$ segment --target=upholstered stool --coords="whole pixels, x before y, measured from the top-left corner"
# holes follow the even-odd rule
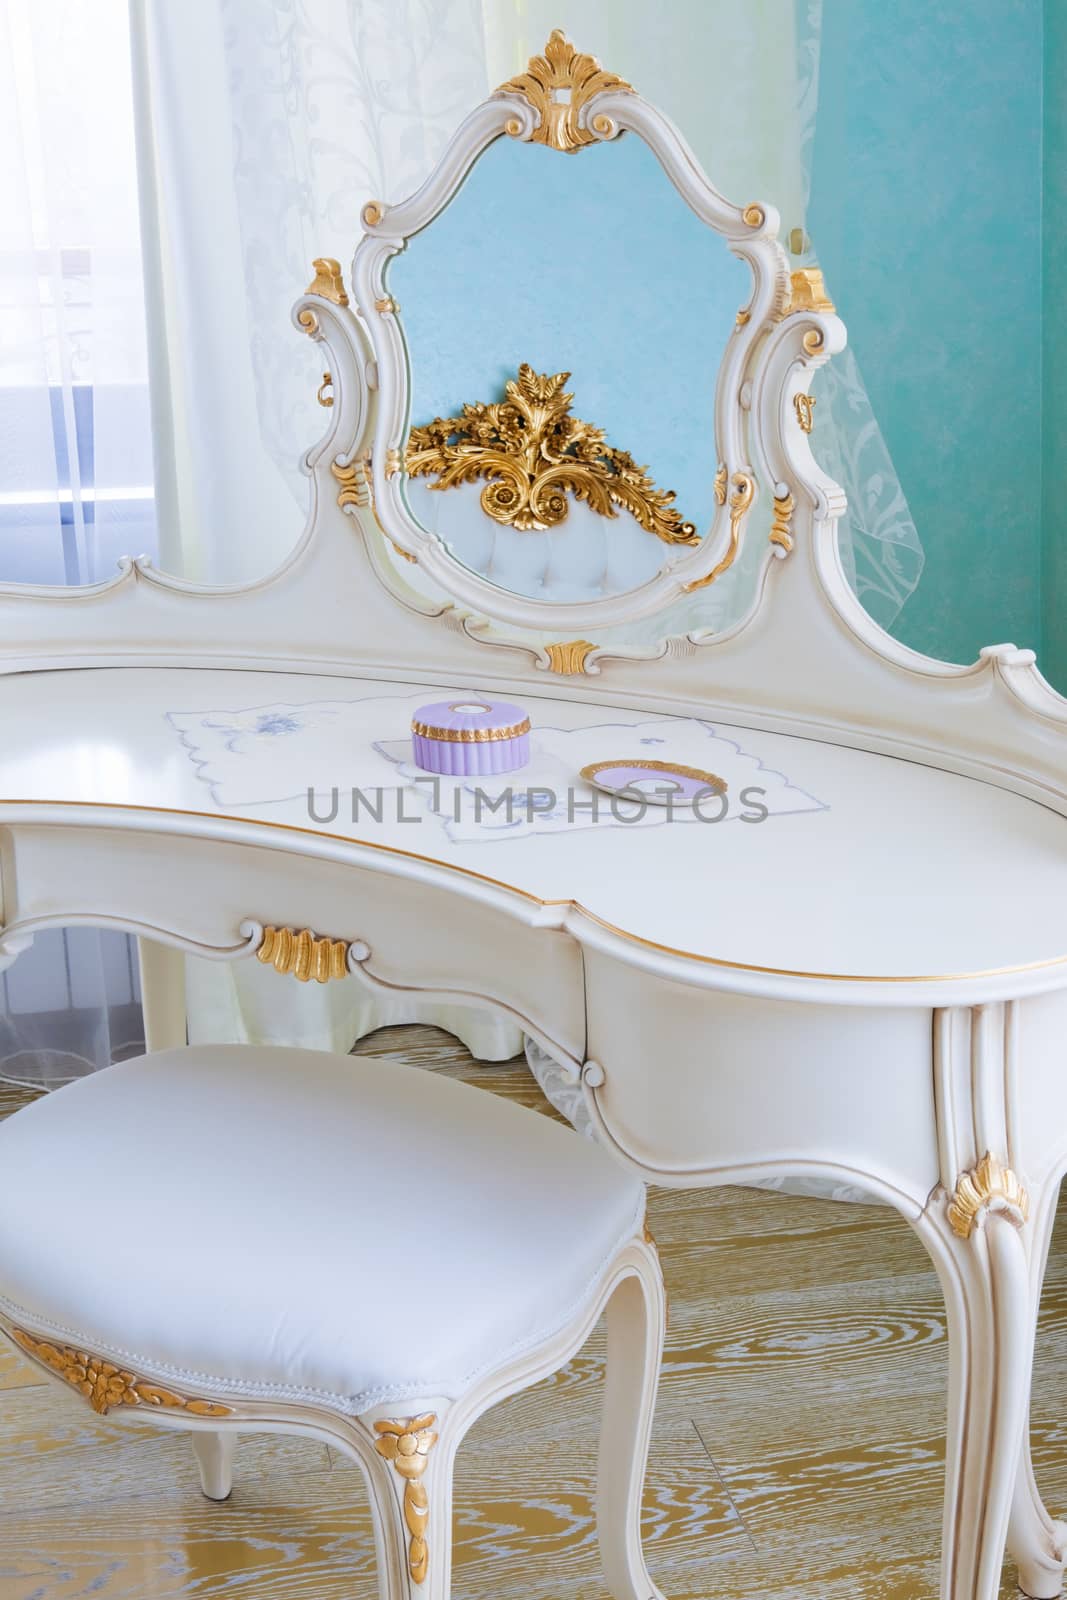
[[[486,1408],[564,1365],[607,1310],[608,1354],[597,1513],[605,1575],[616,1600],[656,1597],[639,1545],[641,1491],[662,1345],[663,1289],[655,1251],[644,1231],[644,1187],[571,1132],[482,1090],[392,1062],[307,1051],[236,1046],[176,1049],[128,1061],[39,1100],[0,1124],[0,1325],[26,1356],[79,1392],[97,1411],[191,1430],[206,1495],[228,1495],[233,1438],[242,1431],[293,1432],[326,1440],[359,1462],[370,1488],[383,1596],[393,1600],[442,1600],[450,1593],[452,1461],[463,1435]]]

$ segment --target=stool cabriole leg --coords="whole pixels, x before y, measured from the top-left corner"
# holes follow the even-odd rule
[[[646,1239],[633,1247],[635,1270],[618,1284],[606,1308],[607,1348],[604,1403],[599,1452],[597,1499],[597,1528],[605,1581],[614,1600],[663,1600],[647,1571],[641,1540],[642,1495],[660,1370],[666,1318],[666,1299],[654,1243],[646,1232]]]
[[[222,1502],[230,1497],[233,1485],[233,1464],[236,1446],[236,1435],[230,1431],[211,1432],[198,1430],[191,1433],[191,1442],[198,1466],[203,1494],[209,1499]]]

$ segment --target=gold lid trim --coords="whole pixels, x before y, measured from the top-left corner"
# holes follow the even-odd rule
[[[521,721],[501,728],[447,729],[413,720],[411,726],[413,735],[449,743],[484,743],[501,741],[528,734],[532,728],[528,717]]]

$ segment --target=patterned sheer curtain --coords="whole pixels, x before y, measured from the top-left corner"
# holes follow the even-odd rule
[[[0,574],[0,581],[57,584],[94,582],[111,574],[120,555],[154,549],[153,473],[127,15],[124,0],[104,0],[82,7],[31,0],[0,0]],[[129,940],[117,934],[80,929],[44,933],[0,979],[0,1076],[51,1085],[137,1049],[142,1037],[135,957]]]

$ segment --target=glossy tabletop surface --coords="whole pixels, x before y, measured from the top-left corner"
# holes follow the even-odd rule
[[[444,780],[436,791],[410,764],[411,713],[429,701],[479,694],[468,686],[410,685],[337,677],[166,669],[106,669],[32,674],[0,679],[0,825],[19,803],[128,808],[131,827],[143,811],[188,813],[209,834],[212,820],[233,819],[303,832],[276,835],[290,849],[314,833],[423,859],[515,890],[536,902],[579,905],[598,920],[644,942],[703,960],[785,973],[868,979],[947,978],[1058,964],[1067,972],[1067,820],[1035,802],[982,782],[891,757],[768,732],[558,699],[524,698],[533,726],[531,766],[504,779]],[[700,813],[598,799],[579,775],[583,765],[606,760],[674,761],[725,781],[725,803],[707,795]]]

